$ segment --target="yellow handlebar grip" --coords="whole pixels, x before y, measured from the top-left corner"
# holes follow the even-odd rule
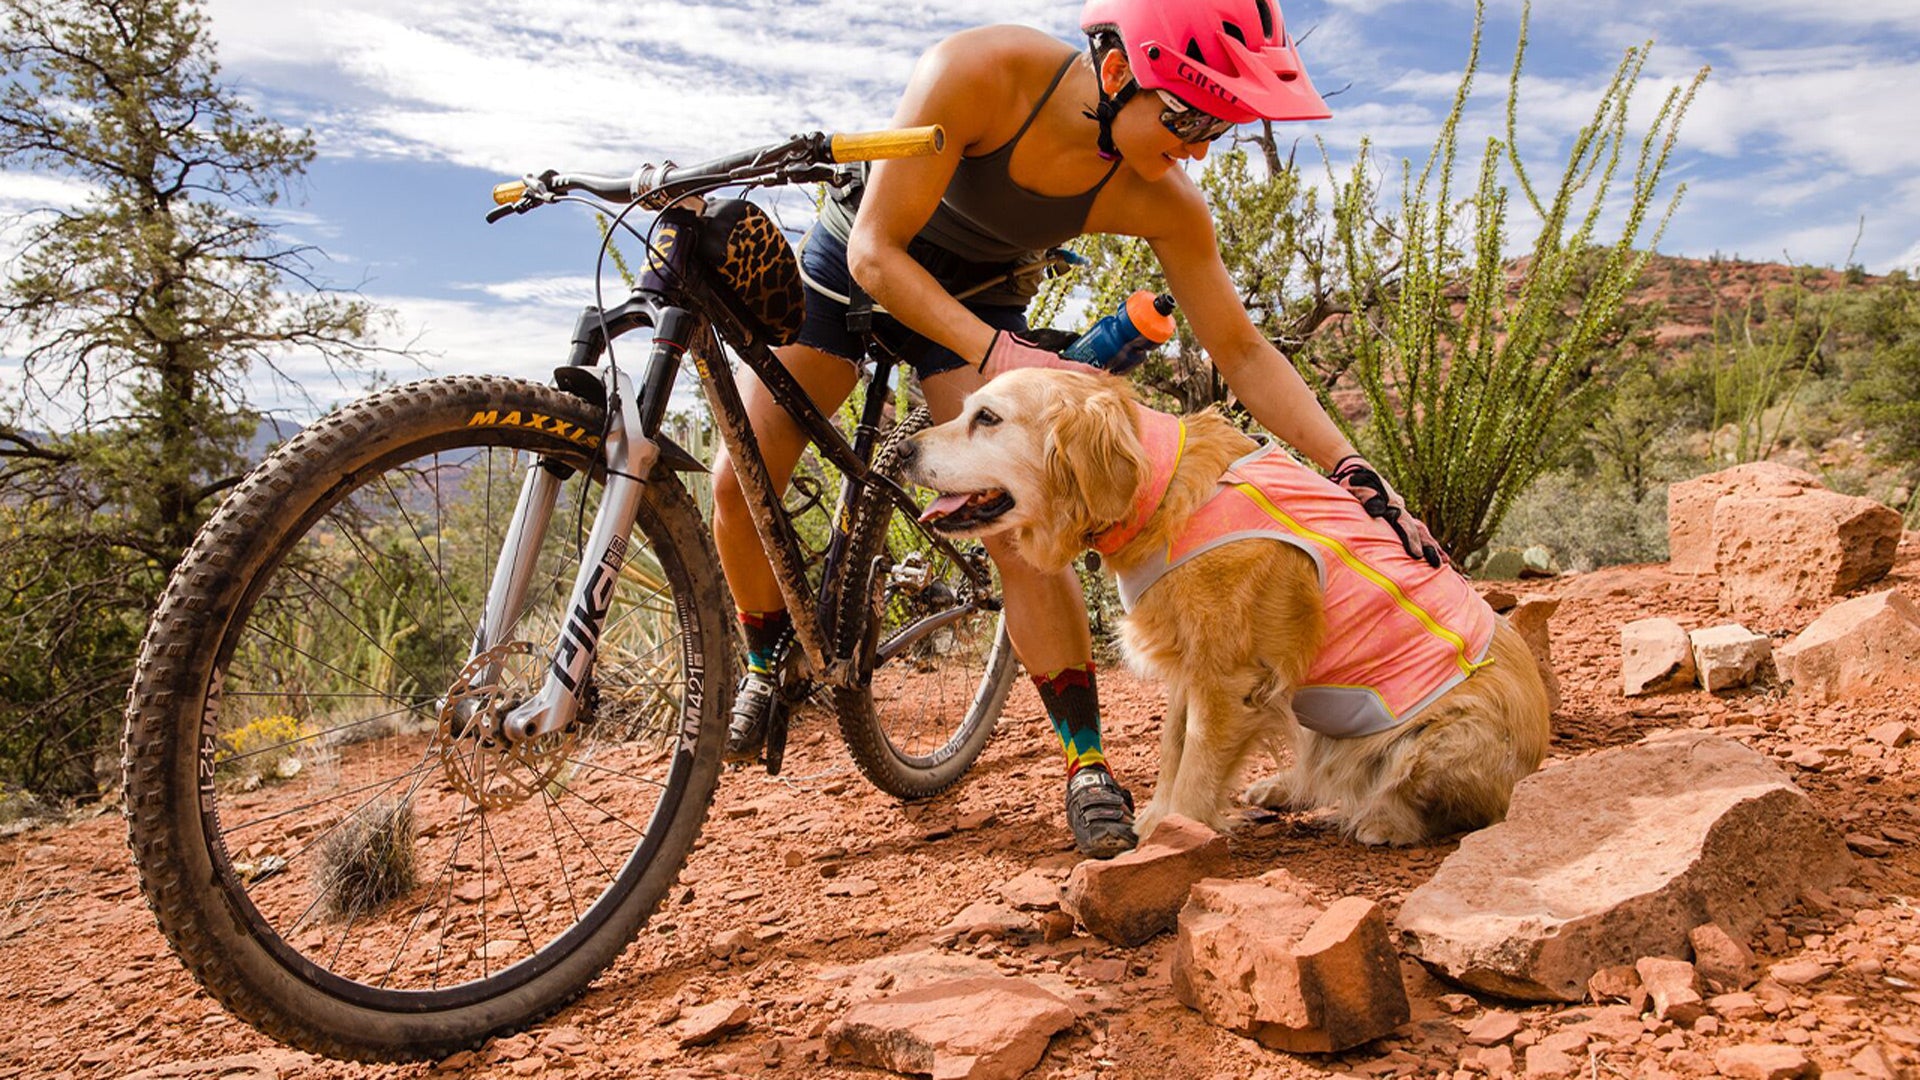
[[[832,135],[830,146],[833,160],[840,163],[933,155],[942,151],[945,144],[944,131],[938,124],[922,127],[885,130],[875,132]]]
[[[523,180],[517,180],[496,185],[493,189],[493,200],[498,205],[507,205],[517,202],[526,194],[527,186]]]

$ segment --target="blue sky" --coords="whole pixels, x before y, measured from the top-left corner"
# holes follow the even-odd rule
[[[486,369],[540,377],[560,358],[575,310],[588,300],[596,231],[586,215],[558,207],[489,227],[482,220],[495,180],[549,167],[623,174],[642,161],[696,159],[809,129],[861,129],[883,125],[918,53],[949,31],[988,22],[1022,22],[1077,42],[1078,3],[1035,0],[734,0],[459,0],[210,0],[207,7],[227,78],[267,115],[314,130],[320,152],[303,194],[279,216],[283,231],[330,254],[324,275],[394,310],[394,339],[414,342],[419,361],[387,364],[390,376]],[[1538,171],[1550,166],[1590,109],[1625,46],[1656,39],[1635,118],[1644,124],[1661,94],[1706,63],[1715,70],[1688,120],[1670,175],[1690,188],[1662,250],[1841,265],[1865,219],[1856,259],[1877,272],[1920,262],[1920,4],[1910,0],[1678,0],[1660,5],[1609,0],[1542,0],[1534,9],[1521,132]],[[1291,0],[1283,9],[1318,87],[1336,96],[1334,120],[1297,128],[1320,136],[1338,161],[1370,135],[1384,160],[1424,154],[1445,111],[1466,53],[1473,6],[1465,0]],[[1518,0],[1491,0],[1473,133],[1492,133],[1518,24]],[[80,194],[56,178],[0,172],[0,214]],[[321,404],[350,394],[296,356],[289,363]],[[806,202],[796,192],[776,206],[790,224],[806,220]]]

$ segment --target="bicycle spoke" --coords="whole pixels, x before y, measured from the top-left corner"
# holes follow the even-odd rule
[[[377,787],[388,786],[399,780],[431,771],[431,763],[418,765],[395,777],[375,782],[282,810],[268,816],[251,820],[224,830],[229,834],[238,833],[299,812],[327,804]]]
[[[227,765],[263,754],[310,742],[324,737],[371,724],[396,716],[411,713],[416,706],[409,705],[404,707],[320,730],[272,745],[231,755],[219,760],[218,765]]]

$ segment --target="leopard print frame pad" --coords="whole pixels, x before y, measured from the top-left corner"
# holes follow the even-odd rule
[[[798,338],[804,319],[804,293],[797,260],[792,248],[770,216],[758,205],[742,198],[710,201],[703,209],[699,243],[700,260],[733,295],[758,324],[755,328],[773,348],[791,344]]]

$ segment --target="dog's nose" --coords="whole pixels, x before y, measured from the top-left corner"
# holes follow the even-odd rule
[[[902,469],[910,469],[915,465],[920,453],[920,446],[919,437],[915,436],[902,443],[897,452],[897,462]]]

